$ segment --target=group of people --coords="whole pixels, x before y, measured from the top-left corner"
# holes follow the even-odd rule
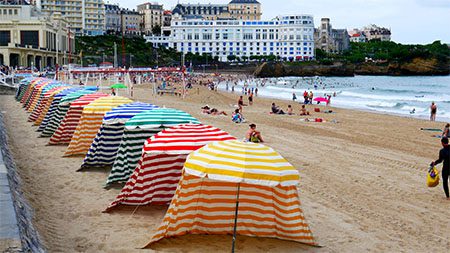
[[[284,114],[291,115],[295,115],[295,114],[291,105],[288,105],[286,112],[285,112],[278,106],[274,103],[272,103],[271,109],[271,113],[274,114],[278,114],[282,115]],[[305,116],[310,115],[310,112],[307,110],[305,104],[301,105],[299,116]]]

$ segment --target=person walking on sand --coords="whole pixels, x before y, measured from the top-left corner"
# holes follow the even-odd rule
[[[309,103],[312,104],[314,96],[313,92],[311,90],[309,93],[308,100],[309,98]]]
[[[249,106],[250,105],[254,104],[253,103],[253,93],[251,92],[248,97]]]
[[[443,147],[440,151],[438,160],[431,162],[430,166],[434,166],[442,162],[443,162],[442,171],[442,175],[443,187],[447,200],[450,200],[449,190],[448,185],[449,176],[450,172],[450,150],[449,141],[447,137],[444,137],[441,139],[441,143]]]
[[[292,101],[294,101],[294,103],[297,99],[295,92],[293,92],[292,97]]]
[[[437,109],[437,105],[433,102],[432,101],[430,108],[430,121],[435,121],[436,119]]]
[[[240,113],[242,113],[244,104],[243,101],[243,96],[240,96],[238,100],[238,106]]]

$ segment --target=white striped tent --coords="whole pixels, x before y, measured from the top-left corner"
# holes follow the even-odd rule
[[[274,150],[261,144],[247,143],[236,141],[212,142],[198,150],[191,153],[186,161],[180,182],[161,225],[147,246],[160,240],[166,238],[188,234],[206,234],[233,235],[233,248],[236,234],[255,237],[268,237],[294,241],[310,245],[317,245],[303,213],[297,187],[299,180],[298,171]]]
[[[51,137],[48,144],[50,145],[54,145],[69,144],[76,129],[80,121],[82,114],[83,109],[88,105],[98,99],[103,97],[107,97],[110,95],[103,93],[91,93],[82,96],[75,100],[76,101],[71,102],[68,110],[60,124],[57,129]]]
[[[51,137],[58,127],[61,121],[64,117],[68,110],[71,102],[84,95],[94,93],[94,91],[83,90],[79,88],[71,88],[60,93],[56,95],[50,106],[39,127],[37,131],[41,133],[40,137]]]
[[[118,154],[106,183],[107,186],[113,183],[126,183],[135,169],[142,154],[142,149],[146,140],[166,128],[181,124],[192,123],[201,123],[189,114],[180,110],[164,108],[160,108],[138,114],[126,123],[124,132],[118,152]]]
[[[183,124],[163,130],[146,141],[143,149],[141,158],[137,166],[132,175],[114,202],[108,207],[107,211],[120,204],[127,205],[169,204],[174,194],[181,176],[182,169],[188,155],[192,152],[200,148],[209,143],[216,141],[234,140],[236,138],[217,128],[211,126],[198,124]]]
[[[142,112],[158,108],[157,106],[151,104],[138,102],[127,104],[125,104],[112,109],[112,111],[106,113],[102,125],[92,143],[81,167],[81,168],[92,167],[111,167],[114,163],[124,130],[125,124],[129,119]]]
[[[112,110],[112,109],[121,105],[133,102],[133,101],[127,98],[118,96],[109,96],[105,97],[101,97],[88,105],[83,109],[81,117],[78,125],[73,135],[69,145],[63,156],[85,156],[88,151],[91,144],[101,126],[104,116],[107,112]]]

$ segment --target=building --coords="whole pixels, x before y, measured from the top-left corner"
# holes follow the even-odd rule
[[[202,18],[208,20],[215,20],[221,18],[225,19],[225,18],[229,17],[228,9],[228,5],[220,4],[177,4],[172,11],[172,15],[178,15],[179,18],[193,17]]]
[[[367,26],[362,29],[355,28],[355,29],[348,31],[349,36],[350,35],[352,43],[353,42],[366,42],[371,40],[390,41],[391,39],[391,30],[386,28],[379,27],[375,25],[371,25]]]
[[[105,4],[105,32],[109,34],[116,34],[121,32],[122,25],[121,24],[121,10],[119,6],[117,5],[109,4]]]
[[[329,53],[338,53],[349,49],[350,43],[349,37],[348,33],[346,29],[333,29],[329,18],[322,18],[321,23],[319,27],[315,29],[314,37],[315,41],[315,47]]]
[[[172,10],[172,14],[184,18],[195,17],[208,20],[230,19],[241,20],[260,20],[262,14],[261,9],[261,5],[258,1],[254,0],[233,0],[227,4],[177,4],[175,8]]]
[[[43,14],[50,16],[57,12],[61,13],[63,17],[67,20],[72,30],[75,31],[76,35],[100,35],[104,34],[105,26],[105,9],[103,0],[36,0],[36,7],[41,10]]]
[[[123,34],[130,35],[140,35],[141,33],[142,16],[138,12],[134,10],[122,9],[121,12],[121,24],[122,26],[121,31]]]
[[[261,5],[258,1],[254,0],[232,0],[228,5],[228,11],[233,19],[240,20],[261,20],[262,13],[261,9]]]
[[[170,26],[172,19],[172,12],[168,10],[165,10],[163,13],[163,27],[165,27]]]
[[[163,15],[164,11],[163,6],[164,5],[156,3],[152,3],[146,2],[148,3],[141,4],[137,6],[137,10],[142,16],[143,28],[142,32],[146,34],[151,34],[154,27],[159,26],[157,27],[162,27],[163,25]]]
[[[350,38],[350,41],[353,42],[358,43],[362,43],[367,42],[367,39],[363,33],[353,33]]]
[[[159,38],[152,36],[146,38],[148,42],[153,43],[166,44],[180,52],[185,54],[190,53],[208,54],[214,57],[218,57],[220,61],[228,61],[228,55],[242,59],[248,59],[253,56],[266,56],[273,55],[285,60],[294,61],[309,60],[314,58],[314,24],[312,15],[299,15],[297,16],[280,16],[275,19],[268,21],[221,20],[187,19],[173,19],[171,25],[171,34],[169,37]]]
[[[376,26],[376,25],[373,24],[368,26],[363,29],[364,33],[364,34],[367,38],[368,41],[372,40],[389,41],[391,40],[391,33],[390,29]]]
[[[55,13],[51,16],[46,16],[39,12],[34,6],[30,5],[0,4],[0,64],[11,66],[23,66],[34,67],[41,69],[47,66],[63,65],[69,63],[69,58],[74,59],[75,43],[74,34],[69,31],[67,22],[60,13]]]

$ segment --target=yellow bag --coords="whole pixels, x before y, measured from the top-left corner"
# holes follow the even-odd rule
[[[427,175],[427,186],[430,187],[436,187],[439,183],[439,171],[433,166],[434,167],[430,167],[430,168]]]

